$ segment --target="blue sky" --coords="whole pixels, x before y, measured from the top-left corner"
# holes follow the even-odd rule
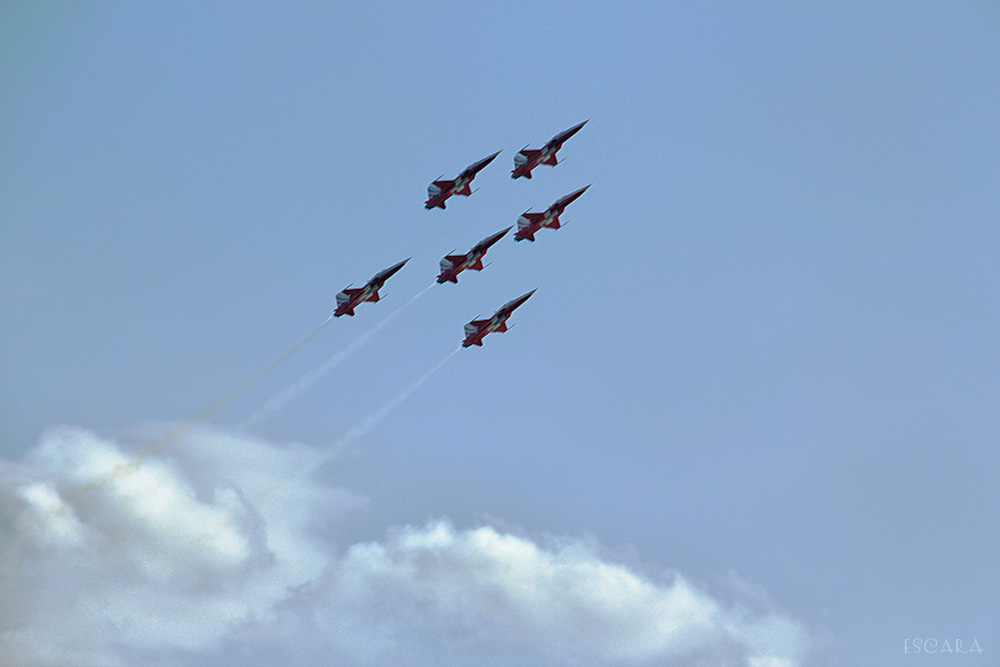
[[[540,551],[536,564],[566,555],[547,540],[570,540],[602,566],[618,566],[667,592],[674,572],[721,610],[740,603],[789,622],[804,649],[774,648],[788,663],[752,663],[758,647],[693,631],[692,644],[656,645],[640,655],[593,647],[610,664],[680,664],[694,655],[709,665],[941,665],[957,656],[904,654],[907,638],[978,640],[984,661],[1000,650],[997,414],[1000,386],[998,250],[1000,9],[993,3],[12,3],[0,8],[0,219],[3,492],[6,589],[49,530],[29,518],[49,492],[75,510],[81,534],[117,535],[70,490],[102,451],[136,452],[249,376],[328,318],[337,291],[409,256],[414,259],[386,284],[384,300],[330,323],[285,364],[153,457],[174,475],[161,478],[225,513],[225,488],[237,488],[265,536],[292,535],[315,552],[316,568],[306,569],[237,590],[233,604],[256,600],[255,615],[295,605],[279,592],[314,585],[325,617],[365,637],[359,601],[335,593],[355,564],[447,541],[458,564],[488,529]],[[446,612],[413,638],[405,621],[373,630],[390,648],[326,647],[302,625],[298,654],[278,639],[261,648],[238,613],[200,641],[132,634],[77,657],[79,664],[232,661],[248,648],[301,665],[341,655],[346,664],[447,662],[420,642],[437,636],[458,665],[473,634],[499,662],[575,664],[574,637],[539,596],[523,628],[481,610],[472,632],[444,574],[426,598]],[[316,510],[288,524],[290,513],[255,504],[248,491],[262,461],[303,470],[460,345],[464,323],[535,287],[538,292],[513,315],[514,329],[457,354],[307,482]],[[488,252],[492,265],[406,302],[434,281],[438,261],[590,182],[593,186],[566,211],[567,228],[542,231],[532,245],[505,238]],[[426,185],[498,150],[504,152],[476,178],[477,194],[425,212]],[[585,119],[591,120],[532,181],[509,179],[513,154]],[[237,423],[367,334],[370,339],[273,416],[240,433]],[[52,568],[75,563],[97,602],[116,579],[111,568],[91,567],[86,539],[53,550]],[[49,665],[36,648],[51,630],[41,617],[5,649]],[[51,600],[26,596],[0,613],[4,631]],[[222,443],[259,454],[259,462],[227,459]],[[109,616],[119,628],[143,616],[136,609]],[[117,500],[134,509],[149,499],[122,491]],[[393,577],[378,590],[408,590],[409,583]],[[148,532],[170,544],[173,524]],[[524,627],[564,639],[549,644]],[[184,465],[214,451],[209,465]]]

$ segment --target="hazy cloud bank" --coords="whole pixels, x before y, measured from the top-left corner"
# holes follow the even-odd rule
[[[800,622],[751,604],[723,603],[676,574],[651,578],[610,559],[576,539],[533,540],[486,526],[460,530],[446,520],[392,529],[382,541],[356,544],[340,552],[330,540],[329,526],[366,501],[354,494],[299,475],[320,460],[321,452],[200,428],[126,473],[111,474],[131,459],[121,444],[77,428],[53,429],[19,462],[0,461],[0,663],[23,665],[276,664],[417,665],[421,664],[676,665],[707,667],[795,667],[803,664],[810,638]]]

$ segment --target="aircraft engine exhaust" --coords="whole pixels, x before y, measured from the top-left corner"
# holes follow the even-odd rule
[[[459,347],[448,354],[433,367],[423,375],[404,389],[379,409],[354,426],[327,450],[315,458],[315,462],[302,471],[302,478],[306,478],[315,473],[349,447],[355,443],[383,420],[392,410],[403,402],[451,359],[464,348]],[[295,483],[298,478],[288,478],[281,482],[276,482],[259,494],[258,498],[265,498]]]
[[[416,301],[437,283],[432,283],[414,296],[370,329],[359,336],[347,346],[330,357],[327,361],[301,376],[298,380],[284,391],[271,398],[261,407],[237,424],[237,429],[245,430],[278,413],[292,400],[310,389],[325,376],[367,343],[370,339],[410,305]]]
[[[354,426],[331,446],[320,465],[333,458],[353,444],[367,433],[384,419],[388,413],[404,401],[463,348],[459,347],[448,354],[432,368],[389,401],[381,408]]]
[[[332,314],[317,327],[289,348],[206,406],[192,417],[174,427],[163,436],[140,451],[131,462],[119,465],[103,478],[89,484],[84,491],[89,491],[101,488],[122,475],[135,472],[145,459],[162,447],[179,437],[196,424],[210,418],[247,390],[261,381],[288,360],[318,334],[333,318]]]

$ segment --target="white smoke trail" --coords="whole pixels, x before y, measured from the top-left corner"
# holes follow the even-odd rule
[[[304,480],[308,479],[326,464],[362,437],[385,418],[387,414],[407,398],[440,369],[463,348],[459,347],[452,351],[427,372],[403,390],[379,409],[354,426],[328,449],[315,456],[311,465],[304,466],[300,476],[285,477],[260,492],[255,497],[257,502],[284,489],[286,490]]]
[[[463,348],[459,347],[448,354],[429,370],[390,400],[378,410],[354,426],[328,449],[313,458],[312,464],[304,466],[300,475],[281,476],[266,488],[253,495],[255,503],[259,503],[276,494],[284,495],[307,480],[323,466],[366,434],[437,372],[454,356]],[[110,483],[121,474],[120,470],[124,468],[139,469],[145,461],[145,457],[141,457],[128,464],[122,464],[103,479],[90,484],[85,490],[95,490]],[[232,522],[231,517],[225,517],[217,524],[204,529],[204,534],[214,536],[230,529]],[[371,335],[404,308],[429,289],[429,287],[418,294],[364,336]],[[178,435],[181,430],[175,429]],[[298,386],[298,382],[290,390]]]
[[[456,354],[463,348],[459,347],[452,351],[432,368],[388,402],[381,408],[354,426],[330,447],[323,458],[323,462],[333,458],[362,437],[375,426],[384,419],[387,414],[401,403],[441,368]]]
[[[182,422],[166,433],[163,437],[144,448],[131,462],[120,464],[102,479],[91,482],[84,491],[91,491],[104,486],[114,479],[136,471],[146,458],[162,447],[177,439],[196,424],[208,419],[248,389],[262,380],[290,358],[321,331],[334,318],[330,316],[313,330],[274,359],[263,366],[250,376],[239,382],[226,392],[203,408],[192,417]]]
[[[196,425],[212,416],[245,391],[263,379],[285,362],[313,338],[333,319],[332,314],[313,330],[279,355],[200,410],[198,413],[177,425],[161,437],[137,453],[130,461],[121,463],[99,478],[91,481],[81,489],[81,493],[86,494],[101,490],[116,480],[135,473],[141,469],[146,460],[161,448],[180,438]],[[36,518],[34,528],[41,530],[49,523],[57,519],[62,511],[61,506],[55,506],[47,513]]]
[[[222,395],[203,408],[192,417],[177,425],[160,438],[149,445],[139,452],[129,461],[120,463],[103,476],[88,483],[80,490],[84,495],[103,489],[116,480],[133,474],[140,470],[147,459],[164,446],[180,438],[199,423],[208,419],[248,389],[262,380],[291,357],[313,338],[333,319],[332,314],[312,331],[253,374],[235,385]],[[347,350],[348,354],[361,346],[369,338],[405,308],[429,290],[436,283],[433,283],[413,297],[365,335]],[[296,384],[297,391],[289,396],[270,412],[278,410],[293,397],[308,388],[343,359],[338,359],[328,368],[301,388]],[[36,518],[37,528],[42,528],[46,524],[56,519],[62,510],[57,505],[45,515]]]
[[[255,411],[237,425],[237,429],[245,430],[282,410],[290,401],[310,389],[326,375],[337,367],[355,352],[362,347],[377,333],[388,324],[405,309],[433,287],[434,282],[414,296],[377,324],[354,340],[353,342],[330,357],[327,361],[303,375],[294,383],[284,391],[268,400],[263,406]]]

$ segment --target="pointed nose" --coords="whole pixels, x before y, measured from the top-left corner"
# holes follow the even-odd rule
[[[582,195],[590,186],[590,184],[570,194],[565,196],[556,203],[557,205],[566,206],[574,201]]]
[[[521,305],[529,299],[537,290],[537,288],[525,294],[515,300],[515,308]]]
[[[493,161],[502,151],[497,151],[497,152],[484,158],[478,162],[474,166],[475,170],[477,171],[483,168]]]
[[[412,257],[404,260],[386,269],[382,272],[380,274],[381,277],[386,279],[392,276],[404,266]]]
[[[513,225],[498,232],[487,239],[487,243],[491,245],[495,243],[505,236],[513,227]]]

